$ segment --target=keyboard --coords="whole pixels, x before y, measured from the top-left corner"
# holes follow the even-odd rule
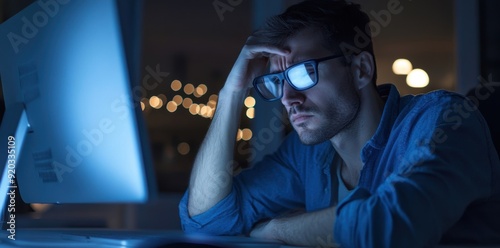
[[[99,229],[69,229],[24,229],[16,230],[15,240],[7,239],[8,233],[3,232],[0,241],[0,247],[11,248],[18,247],[29,248],[33,247],[40,248],[57,248],[61,247],[70,248],[76,247],[83,248],[89,247],[114,248],[121,247],[125,248],[146,247],[164,248],[175,247],[181,248],[186,247],[213,247],[217,248],[260,247],[267,247],[271,248],[282,247],[288,247],[277,241],[262,240],[258,239],[240,236],[215,236],[196,234],[186,234],[181,231],[145,230],[121,230]]]

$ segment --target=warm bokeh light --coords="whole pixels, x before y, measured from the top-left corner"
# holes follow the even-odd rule
[[[239,141],[242,139],[243,133],[241,129],[238,129],[236,137],[236,140]]]
[[[200,113],[201,116],[206,118],[210,116],[208,115],[209,113],[210,107],[208,106],[203,106],[202,108],[201,106]]]
[[[193,115],[197,115],[200,109],[199,105],[197,104],[192,104],[189,108],[189,112]]]
[[[178,106],[182,104],[183,100],[182,96],[178,95],[175,95],[172,100],[174,102],[178,105]]]
[[[202,96],[203,94],[203,90],[201,88],[197,87],[195,90],[194,94],[196,95],[194,96]]]
[[[250,129],[246,128],[242,130],[242,139],[246,141],[250,140],[252,137],[252,131]]]
[[[215,108],[216,106],[216,101],[212,100],[209,100],[207,104],[209,106],[212,108]]]
[[[163,106],[163,102],[160,98],[156,96],[152,96],[149,100],[149,103],[153,108],[158,109],[162,107]]]
[[[192,94],[193,94],[194,90],[194,86],[191,84],[187,84],[184,86],[184,90],[185,94],[189,95]]]
[[[244,105],[249,108],[253,108],[255,105],[256,101],[254,97],[250,96],[246,97],[244,101]]]
[[[178,144],[177,148],[178,152],[182,155],[186,155],[190,152],[190,148],[189,144],[185,142],[180,142],[182,143]]]
[[[399,59],[395,60],[392,66],[392,68],[393,72],[397,75],[406,75],[410,73],[412,71],[413,67],[410,61],[406,59]]]
[[[253,119],[255,116],[255,109],[253,108],[249,108],[248,110],[247,108],[246,115],[249,119]]]
[[[205,84],[201,84],[196,88],[196,92],[200,95],[202,96],[207,93],[208,88],[207,87]]]
[[[203,104],[199,104],[198,107],[199,105],[198,113],[199,115],[203,115],[201,113],[201,109],[206,106]]]
[[[166,107],[169,112],[175,112],[177,109],[177,104],[175,102],[171,101],[168,102]]]
[[[189,109],[189,108],[193,103],[192,99],[188,98],[186,98],[184,99],[182,104],[184,108]]]
[[[213,101],[217,102],[218,99],[218,95],[214,94],[213,94],[209,97],[209,101]]]
[[[418,68],[413,70],[407,75],[406,80],[407,84],[411,87],[416,88],[421,88],[426,87],[429,83],[429,78],[428,74],[423,70]]]
[[[167,103],[167,97],[163,94],[159,94],[158,97],[159,98],[165,103],[166,101]]]
[[[209,109],[207,115],[208,118],[212,118],[215,112],[215,108],[213,108],[209,106]]]
[[[149,105],[149,99],[147,98],[142,98],[140,102],[141,103],[141,110],[142,108],[144,112],[145,111],[148,110],[150,106]],[[144,107],[143,109],[142,107],[143,105]]]
[[[199,88],[196,88],[193,93],[194,96],[198,98],[200,98],[202,96],[201,91]]]
[[[175,91],[179,91],[182,87],[182,83],[178,80],[173,80],[171,84],[171,89]]]

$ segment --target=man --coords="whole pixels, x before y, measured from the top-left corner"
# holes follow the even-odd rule
[[[369,19],[355,4],[330,0],[309,0],[291,7],[283,14],[269,19],[265,26],[250,37],[242,50],[219,95],[218,107],[208,132],[195,161],[188,190],[180,204],[180,216],[185,231],[227,235],[248,234],[254,237],[277,239],[289,244],[311,246],[337,243],[346,247],[420,247],[442,243],[500,243],[500,183],[500,163],[494,149],[484,120],[464,97],[444,91],[437,91],[425,95],[401,97],[393,85],[376,86],[376,69],[372,45],[357,46],[354,38],[358,30],[367,30]],[[288,135],[276,152],[237,176],[232,175],[232,153],[243,100],[251,86],[266,100],[281,100],[295,131]],[[305,212],[288,214],[300,208]],[[269,63],[271,74],[264,72]]]

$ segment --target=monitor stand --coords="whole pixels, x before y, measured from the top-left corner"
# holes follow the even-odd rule
[[[16,194],[18,190],[15,178],[16,176],[16,168],[18,160],[18,155],[20,153],[24,139],[29,128],[29,125],[26,112],[23,104],[19,103],[15,103],[6,107],[2,122],[0,129],[0,163],[3,163],[3,170],[0,164],[0,170],[2,171],[0,181],[0,222],[2,225],[7,224],[7,230],[11,229],[15,229],[15,222]],[[8,218],[4,219],[5,215]]]

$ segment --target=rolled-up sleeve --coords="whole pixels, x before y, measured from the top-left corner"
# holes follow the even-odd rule
[[[237,197],[238,194],[234,192],[235,190],[233,186],[233,191],[221,201],[204,213],[191,217],[190,217],[187,209],[188,197],[188,190],[184,195],[179,205],[179,211],[182,227],[184,231],[189,233],[198,232],[204,232],[214,234],[234,235],[241,234],[244,229],[244,221],[240,219],[241,215],[239,214],[238,209],[235,205],[235,202],[238,202]]]
[[[204,213],[194,216],[189,216],[187,208],[189,189],[184,195],[179,205],[180,216],[182,227],[185,232],[198,232],[207,233],[215,235],[232,235],[245,234],[249,233],[253,225],[257,222],[268,218],[272,218],[285,211],[304,207],[304,187],[302,178],[293,165],[296,164],[293,154],[295,147],[296,137],[288,137],[275,154],[265,156],[264,159],[253,167],[244,171],[234,178],[232,190],[229,195]]]
[[[492,191],[492,166],[498,166],[498,159],[493,151],[488,130],[484,121],[477,111],[472,111],[465,114],[452,112],[451,107],[462,103],[461,98],[452,100],[444,110],[429,110],[430,115],[423,114],[418,118],[425,121],[413,123],[418,130],[431,130],[424,134],[412,134],[410,129],[409,137],[421,136],[420,140],[412,138],[407,142],[414,142],[401,159],[383,162],[395,163],[410,160],[407,158],[416,157],[420,158],[409,165],[395,166],[395,169],[376,190],[359,187],[338,206],[334,232],[336,240],[344,247],[421,247],[438,244],[444,233],[460,220],[469,205],[475,201],[489,197]]]

